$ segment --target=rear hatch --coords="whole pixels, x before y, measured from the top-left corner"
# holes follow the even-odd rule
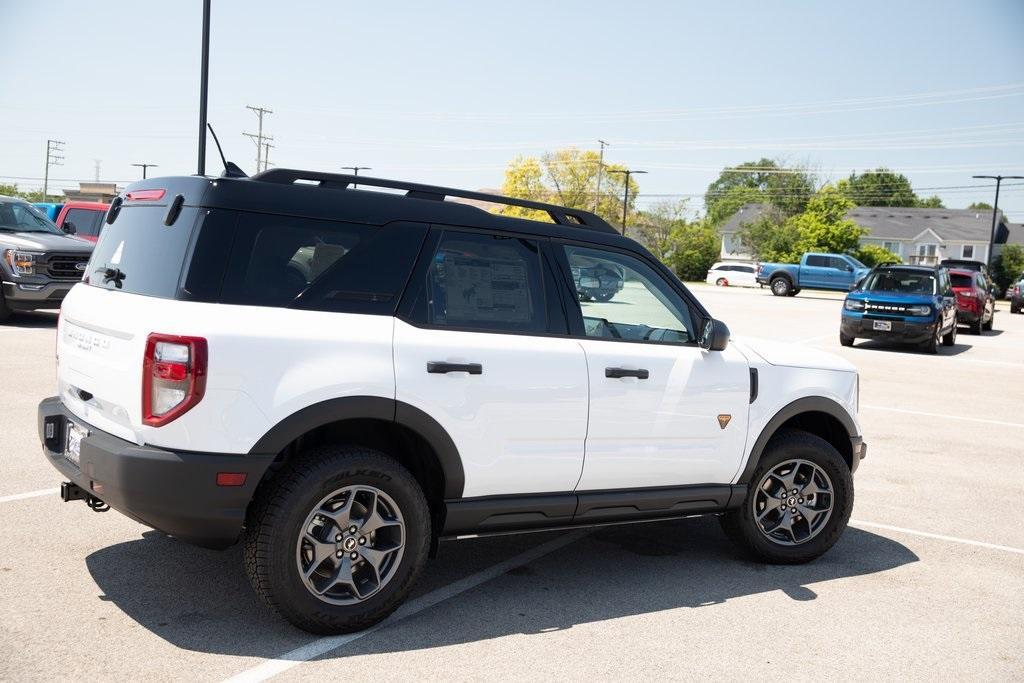
[[[59,392],[66,406],[83,421],[122,438],[141,444],[143,360],[148,334],[173,324],[181,303],[174,300],[179,293],[184,266],[192,249],[193,235],[207,212],[187,206],[170,226],[165,225],[168,203],[158,200],[126,201],[113,224],[106,226],[87,267],[85,281],[75,286],[63,303],[57,341]]]

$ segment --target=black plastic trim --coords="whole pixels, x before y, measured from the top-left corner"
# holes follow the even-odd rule
[[[752,404],[756,401],[759,391],[759,379],[758,370],[755,368],[749,368],[750,386],[749,403]]]
[[[447,537],[465,535],[501,533],[652,520],[725,511],[738,506],[746,496],[746,485],[703,484],[687,486],[548,493],[486,497],[446,500],[446,521],[441,535]]]
[[[843,407],[833,400],[823,397],[804,397],[788,404],[778,411],[769,421],[756,440],[738,482],[742,484],[749,484],[754,470],[768,442],[778,429],[788,420],[800,414],[812,412],[820,412],[825,413],[837,419],[843,426],[851,439],[859,437],[854,421]]]

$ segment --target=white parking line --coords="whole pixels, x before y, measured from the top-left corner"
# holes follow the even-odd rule
[[[58,493],[60,489],[53,488],[46,489],[0,497],[0,503],[5,503],[36,497]]]
[[[266,680],[307,661],[314,659],[381,629],[396,623],[500,576],[510,570],[528,563],[574,542],[586,535],[587,531],[577,531],[554,539],[486,569],[422,596],[405,604],[386,620],[368,629],[355,633],[320,638],[296,649],[269,660],[227,679],[228,683],[249,683]]]
[[[1024,423],[1019,423],[981,418],[970,417],[958,415],[945,414],[871,405],[862,405],[859,407],[868,409],[906,414],[974,422],[1002,426],[1024,428]]]
[[[863,526],[887,530],[912,535],[968,545],[1018,554],[1024,555],[1024,549],[994,544],[978,541],[914,530],[895,526],[851,519],[850,524],[856,526]]]

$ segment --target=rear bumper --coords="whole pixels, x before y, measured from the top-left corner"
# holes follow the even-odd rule
[[[964,309],[958,309],[956,319],[958,323],[976,323],[981,318],[981,314],[972,310]]]
[[[18,283],[3,281],[2,286],[3,296],[8,306],[15,310],[33,310],[43,308],[59,308],[61,303],[69,291],[78,281],[53,281],[46,283]]]
[[[936,321],[918,322],[912,322],[900,320],[887,320],[891,325],[891,330],[878,330],[874,329],[875,318],[857,317],[852,317],[844,315],[841,322],[841,331],[843,335],[856,338],[884,340],[900,343],[922,343],[928,341],[935,333]]]
[[[45,457],[67,479],[129,517],[192,544],[212,548],[226,548],[237,540],[243,526],[247,507],[263,475],[273,460],[273,456],[233,455],[172,451],[134,444],[86,425],[68,412],[57,396],[41,401],[38,411],[38,429]],[[79,466],[64,457],[65,428],[69,419],[90,430],[82,441]],[[242,472],[246,474],[245,485],[228,487],[216,486],[217,472]]]

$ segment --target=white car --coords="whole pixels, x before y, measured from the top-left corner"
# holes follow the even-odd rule
[[[706,279],[706,283],[721,286],[730,286],[753,287],[757,286],[756,278],[757,264],[730,262],[719,262],[714,264],[708,272]]]
[[[853,505],[853,474],[866,451],[857,418],[858,376],[846,360],[802,346],[734,340],[662,263],[593,214],[540,203],[381,179],[273,169],[251,178],[180,177],[143,180],[114,201],[86,274],[65,299],[57,331],[58,394],[39,406],[39,431],[45,458],[64,476],[63,500],[84,500],[95,510],[109,507],[187,542],[220,549],[242,540],[250,582],[265,602],[300,628],[324,634],[360,630],[386,617],[406,598],[440,540],[464,536],[717,514],[729,535],[752,556],[774,564],[808,562],[831,548],[845,528]],[[621,273],[626,284],[611,301],[582,301],[572,273],[597,266]],[[500,216],[445,197],[484,199],[548,212],[553,224]]]

